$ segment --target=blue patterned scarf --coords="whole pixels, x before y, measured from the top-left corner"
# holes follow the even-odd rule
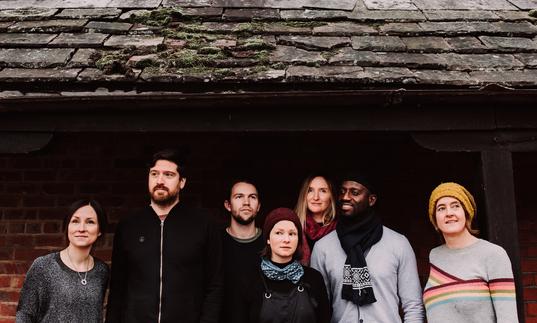
[[[261,269],[264,275],[268,278],[272,280],[276,280],[280,281],[284,280],[288,280],[295,284],[299,282],[304,273],[304,270],[302,266],[299,262],[295,260],[283,268],[278,267],[269,260],[265,258],[262,258]]]

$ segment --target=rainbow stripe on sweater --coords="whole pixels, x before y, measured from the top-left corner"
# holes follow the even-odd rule
[[[463,280],[447,273],[435,266],[431,264],[429,278],[423,296],[425,306],[427,310],[439,305],[459,301],[503,301],[516,301],[514,280],[510,278],[497,279],[486,281],[481,279]]]

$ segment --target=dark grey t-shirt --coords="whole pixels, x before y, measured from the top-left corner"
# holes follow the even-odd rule
[[[80,276],[84,277],[84,272],[79,275],[64,264],[60,258],[59,251],[38,258],[34,261],[27,274],[22,288],[16,314],[16,323],[37,322],[66,322],[75,323],[82,322],[87,323],[103,321],[103,302],[109,275],[109,268],[105,263],[95,258],[95,266],[86,274],[87,284],[82,286]]]

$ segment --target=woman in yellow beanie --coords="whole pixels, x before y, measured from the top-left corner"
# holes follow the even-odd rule
[[[429,201],[428,216],[434,227],[442,236],[445,243],[431,250],[429,257],[430,267],[430,273],[423,295],[428,323],[447,322],[477,322],[506,323],[518,322],[514,281],[510,261],[506,252],[502,247],[476,237],[477,230],[472,229],[472,222],[476,213],[476,204],[472,195],[462,186],[456,183],[451,182],[441,184],[432,191]]]

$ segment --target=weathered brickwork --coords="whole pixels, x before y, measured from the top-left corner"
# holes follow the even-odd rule
[[[67,205],[79,198],[96,198],[104,204],[112,224],[102,243],[95,249],[95,254],[106,261],[110,260],[114,227],[120,217],[129,216],[128,209],[147,204],[145,158],[152,150],[177,144],[187,144],[192,150],[187,186],[184,192],[183,201],[192,205],[209,209],[220,223],[224,223],[226,217],[221,203],[226,196],[226,181],[232,177],[248,175],[257,180],[263,206],[262,215],[277,206],[294,207],[301,180],[313,169],[326,169],[329,173],[335,165],[331,157],[322,153],[328,144],[336,151],[344,146],[338,138],[353,136],[349,133],[317,134],[308,133],[278,134],[189,134],[187,140],[180,134],[64,134],[56,135],[44,150],[26,155],[0,155],[0,322],[12,322],[21,285],[27,268],[36,257],[66,246],[61,224]],[[422,283],[428,274],[427,259],[429,250],[439,244],[439,238],[429,223],[425,212],[428,195],[436,184],[448,178],[460,181],[475,191],[480,188],[473,187],[478,155],[437,153],[420,149],[410,141],[404,142],[391,136],[376,137],[363,138],[362,148],[376,158],[374,173],[381,184],[382,200],[391,202],[378,204],[384,223],[407,236],[415,249]],[[517,159],[515,153],[516,189],[520,212],[519,216],[523,277],[525,286],[526,314],[529,323],[536,318],[535,308],[537,301],[537,239],[535,235],[535,208],[531,203],[533,191],[531,183],[534,179],[533,162],[537,160],[535,155]],[[350,156],[346,164],[337,163],[337,167],[351,167],[350,162],[359,156]],[[396,155],[399,165],[395,168],[390,163]]]

